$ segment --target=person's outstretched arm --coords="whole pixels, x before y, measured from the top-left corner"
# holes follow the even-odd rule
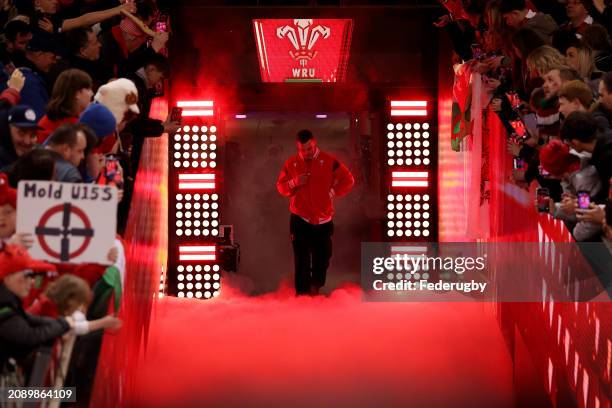
[[[116,16],[121,15],[123,10],[130,12],[136,11],[134,3],[125,3],[121,5],[110,9],[95,12],[87,13],[78,17],[64,20],[62,24],[61,31],[64,32],[76,29],[82,27],[91,26],[98,23]]]

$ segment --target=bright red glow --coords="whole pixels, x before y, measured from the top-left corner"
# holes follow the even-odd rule
[[[390,114],[392,115],[390,116],[427,116],[427,110],[425,109],[392,109]]]
[[[412,171],[393,171],[392,174],[392,187],[428,187],[428,172]]]
[[[192,173],[188,174],[178,174],[179,183],[178,190],[213,190],[216,188],[215,177],[215,173],[205,173],[195,174]]]
[[[213,116],[215,112],[211,109],[208,110],[183,110],[182,115],[184,117],[205,116]]]
[[[426,108],[427,106],[427,101],[403,101],[392,100],[391,103],[391,107],[419,107]]]
[[[390,100],[391,112],[391,116],[427,116],[427,108],[428,104],[427,101],[419,100]],[[403,108],[401,109],[392,109],[394,108]],[[420,109],[413,109],[415,108],[422,108]]]
[[[261,74],[263,82],[340,82],[344,81],[349,54],[353,23],[351,19],[257,19],[253,22]]]
[[[183,108],[194,108],[207,107],[211,108],[214,106],[214,102],[210,100],[202,100],[200,101],[179,101],[177,102],[177,106]]]
[[[216,261],[216,249],[215,245],[190,245],[188,246],[179,246],[179,261]]]

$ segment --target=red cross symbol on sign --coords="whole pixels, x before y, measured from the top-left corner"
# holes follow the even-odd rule
[[[77,207],[69,203],[64,203],[51,208],[44,213],[35,229],[35,233],[42,249],[50,256],[63,262],[67,262],[81,255],[88,247],[94,234],[90,221],[84,211]],[[59,251],[52,249],[46,239],[47,236],[62,236]],[[49,219],[57,213],[62,213],[62,226],[56,227],[47,225]],[[74,251],[70,252],[70,237],[84,237],[82,244]],[[70,228],[71,221],[73,214],[82,221],[83,228]]]

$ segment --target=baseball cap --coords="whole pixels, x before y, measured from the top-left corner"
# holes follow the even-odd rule
[[[38,125],[38,119],[34,110],[30,107],[26,105],[17,105],[9,110],[8,123],[18,127],[27,128],[32,128],[41,129]]]
[[[32,259],[25,249],[19,246],[10,244],[5,244],[0,250],[0,280],[14,273],[24,271],[28,271],[31,273],[43,273],[51,271],[56,271],[56,267],[48,263]]]

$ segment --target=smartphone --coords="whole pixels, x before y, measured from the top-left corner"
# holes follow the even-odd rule
[[[522,102],[520,98],[516,92],[507,92],[506,95],[511,106],[513,110],[518,110],[522,107]]]
[[[473,54],[473,59],[480,59],[484,56],[484,52],[482,46],[480,45],[481,44],[475,43],[471,45],[471,49]]]
[[[168,30],[168,16],[166,15],[160,15],[158,20],[156,23],[155,27],[155,31],[160,32],[167,32]]]
[[[537,117],[534,113],[530,113],[525,115],[524,114],[521,119],[528,134],[533,136],[538,134],[537,127]]]
[[[584,191],[579,191],[578,194],[578,207],[581,209],[588,209],[590,205],[590,196],[588,192]]]
[[[110,155],[105,157],[105,165],[103,170],[100,174],[98,178],[97,183],[103,185],[115,186],[120,190],[124,188],[124,183],[123,170],[119,162],[118,158],[112,155]]]
[[[511,120],[509,122],[513,130],[513,133],[516,134],[516,137],[521,139],[525,139],[528,135],[525,127],[522,121],[520,120]]]
[[[513,160],[513,168],[517,170],[525,169],[524,168],[524,164],[525,164],[523,159],[516,157]]]
[[[536,190],[536,194],[537,206],[538,212],[544,213],[548,213],[550,210],[549,204],[550,202],[550,194],[548,188],[537,188]]]
[[[183,109],[179,107],[173,107],[171,113],[170,118],[172,122],[176,122],[180,124],[182,121],[182,113]]]
[[[544,167],[540,165],[538,168],[538,169],[540,176],[545,177],[550,177],[550,173],[543,168]]]

